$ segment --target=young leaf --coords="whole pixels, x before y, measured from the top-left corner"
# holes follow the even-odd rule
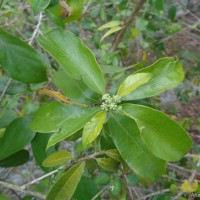
[[[120,26],[117,26],[113,27],[106,32],[102,37],[100,41],[102,42],[104,39],[113,33],[114,33],[122,29],[122,27]]]
[[[198,183],[196,179],[193,183],[192,183],[187,180],[184,180],[184,182],[181,186],[181,191],[186,193],[190,193],[195,192],[198,188]]]
[[[117,171],[119,163],[113,159],[111,158],[97,158],[96,160],[98,165],[105,170],[111,172]]]
[[[138,87],[148,82],[151,78],[151,74],[149,73],[136,73],[138,74],[133,74],[127,77],[125,80],[120,86],[118,90],[117,95],[121,96],[121,97],[125,96],[130,93]]]
[[[40,12],[46,8],[49,4],[51,1],[52,0],[30,0],[31,4],[32,4],[33,10],[36,14]]]
[[[70,76],[63,70],[61,70],[53,74],[53,81],[58,88],[64,93],[64,95],[72,100],[83,103],[97,103],[100,98],[101,95],[98,94],[89,89],[82,80],[78,80],[74,79]]]
[[[26,150],[21,150],[13,154],[8,157],[7,157],[2,160],[0,160],[0,167],[15,167],[21,165],[22,165],[28,161],[29,157],[29,152]]]
[[[107,156],[119,162],[121,162],[121,157],[117,149],[109,149],[111,150],[107,150],[106,153]]]
[[[33,120],[30,126],[32,130],[36,131],[37,132],[46,133],[58,131],[60,127],[65,120],[70,117],[80,109],[76,106],[69,105],[58,103],[60,102],[53,101],[55,102],[50,102],[41,106],[41,108],[36,112]]]
[[[180,84],[183,81],[184,77],[184,72],[181,64],[179,61],[175,61],[171,58],[165,57],[167,58],[162,58],[160,59],[150,66],[140,70],[135,73],[151,73],[152,76],[150,80],[145,84],[137,88],[132,92],[128,95],[123,98],[125,100],[133,100],[145,98],[157,95],[165,91],[173,88]]]
[[[116,116],[113,115],[108,122],[110,130],[111,136],[118,150],[122,157],[132,170],[139,175],[146,178],[153,179],[157,178],[165,172],[165,161],[162,160],[153,155],[148,149],[146,145],[140,136],[140,133],[136,123],[135,124],[134,120],[124,116],[114,115]]]
[[[46,200],[70,200],[75,191],[78,184],[84,171],[85,163],[82,163],[75,165],[71,168],[63,175],[61,176],[53,186],[49,193],[48,194]]]
[[[109,22],[99,27],[98,30],[101,31],[107,28],[110,28],[115,27],[121,25],[122,25],[122,21],[112,21],[110,22]]]
[[[148,107],[134,104],[122,104],[122,113],[131,118],[135,120],[141,132],[141,136],[149,150],[156,156],[164,160],[169,161],[176,161],[180,159],[188,152],[191,147],[192,142],[186,131],[181,127],[174,121],[169,118],[168,116],[161,112]]]
[[[58,152],[55,152],[49,156],[43,161],[42,165],[45,167],[53,167],[57,165],[63,164],[67,161],[71,159],[72,159],[71,153],[65,150],[62,150]]]
[[[29,144],[35,135],[35,133],[31,131],[29,127],[30,123],[30,119],[28,118],[21,118],[14,120],[6,129],[5,134],[4,132],[3,137],[0,138],[0,148],[1,146],[0,155],[0,160],[1,160],[21,150],[28,144]]]
[[[30,84],[31,83],[36,83],[43,82],[47,80],[47,78],[45,70],[46,66],[41,58],[41,56],[38,52],[23,41],[12,35],[0,29],[0,63],[5,71],[9,74],[12,78],[22,82]]]
[[[99,108],[86,108],[85,110],[80,113],[66,120],[65,121],[61,127],[59,132],[55,133],[50,137],[47,147],[48,148],[57,143],[61,141],[75,133],[79,130],[84,127],[87,122],[99,111]]]
[[[101,70],[94,56],[90,50],[84,45],[80,39],[73,34],[69,32],[62,30],[58,29],[50,32],[41,36],[38,40],[41,46],[52,55],[63,68],[65,71],[75,78],[80,79],[82,78],[86,85],[90,88],[98,93],[103,94],[105,93],[105,81]]]
[[[86,148],[86,146],[95,140],[100,133],[103,127],[103,125],[105,121],[107,114],[106,112],[102,111],[101,111],[95,115],[91,120],[90,122],[89,122],[84,126],[83,133],[82,137],[83,147]]]

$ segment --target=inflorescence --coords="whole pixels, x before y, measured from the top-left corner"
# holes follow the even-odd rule
[[[103,100],[101,107],[102,110],[107,111],[112,111],[119,112],[122,108],[122,106],[116,105],[121,102],[120,97],[117,95],[112,95],[112,96],[109,94],[104,94],[102,97],[102,102]]]

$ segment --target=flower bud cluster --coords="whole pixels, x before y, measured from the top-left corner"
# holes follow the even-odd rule
[[[104,94],[102,98],[103,104],[102,102],[101,108],[102,110],[107,111],[112,111],[119,112],[122,108],[123,107],[116,105],[121,102],[120,97],[117,95],[112,95],[112,96],[109,94]]]

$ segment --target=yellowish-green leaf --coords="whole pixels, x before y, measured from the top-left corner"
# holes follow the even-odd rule
[[[107,150],[106,153],[107,156],[119,162],[121,162],[121,157],[117,149],[109,149],[111,150]]]
[[[119,163],[113,159],[111,158],[97,158],[96,160],[98,165],[102,168],[107,171],[113,172],[117,170],[118,169],[118,165]]]
[[[62,164],[71,159],[72,159],[71,153],[65,150],[62,150],[58,152],[55,152],[49,156],[43,161],[42,165],[45,167],[54,167],[54,166]]]
[[[82,140],[84,148],[89,144],[95,140],[96,138],[100,133],[102,129],[104,122],[106,118],[107,113],[103,111],[101,111],[97,113],[91,120],[91,121],[87,123],[84,127],[83,131]]]
[[[181,191],[186,193],[190,193],[195,192],[198,188],[198,183],[196,179],[193,183],[192,183],[187,180],[184,180],[184,182],[181,186]]]
[[[65,174],[61,176],[53,186],[49,193],[48,194],[46,200],[70,200],[74,193],[80,180],[84,170],[85,163],[79,163],[68,170]]]
[[[113,21],[109,22],[99,27],[98,30],[101,31],[107,28],[110,28],[122,25],[123,22],[121,21]]]
[[[122,27],[120,26],[116,26],[114,27],[113,27],[106,32],[101,39],[101,42],[107,37],[113,33],[114,33],[122,29]]]
[[[151,78],[151,73],[136,73],[138,74],[133,74],[127,77],[125,80],[120,86],[118,90],[117,95],[121,96],[122,97],[127,95],[137,88],[138,87],[148,82]]]

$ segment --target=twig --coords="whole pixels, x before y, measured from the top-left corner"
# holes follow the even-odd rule
[[[128,19],[127,22],[126,20],[123,27],[115,39],[112,47],[111,51],[115,51],[117,48],[119,44],[123,38],[127,28],[130,26],[138,12],[139,12],[145,2],[145,0],[140,0],[136,6],[134,11],[133,11],[131,15]]]
[[[108,189],[109,186],[107,186],[105,187],[96,194],[91,200],[95,200],[96,199],[107,189]]]
[[[7,83],[6,86],[5,86],[3,91],[0,97],[0,102],[1,102],[5,94],[11,83],[12,79],[13,78],[10,78]]]
[[[169,189],[165,189],[165,190],[160,191],[149,194],[140,198],[140,200],[144,200],[150,197],[152,197],[156,195],[170,192],[170,190]]]
[[[29,45],[32,45],[34,41],[38,34],[40,27],[40,26],[42,22],[43,15],[42,12],[40,12],[38,18],[38,22],[34,31],[29,41]]]
[[[37,197],[41,199],[45,199],[46,198],[45,195],[44,195],[40,193],[28,190],[24,190],[21,186],[19,186],[9,183],[1,181],[0,180],[0,185],[6,188],[10,188],[9,189],[21,192],[27,194]]]
[[[59,168],[44,175],[32,181],[21,186],[21,188],[25,189],[26,188],[29,186],[39,182],[40,181],[60,171],[61,170],[65,170],[73,166],[73,165],[78,163],[81,162],[88,160],[94,159],[97,156],[105,154],[105,151],[100,151],[102,152],[98,152],[90,155],[83,158],[81,158],[66,166],[63,166]]]

